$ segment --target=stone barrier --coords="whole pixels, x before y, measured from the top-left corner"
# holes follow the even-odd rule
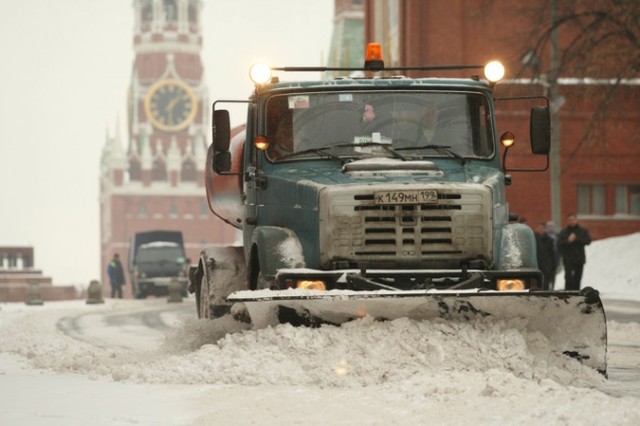
[[[102,296],[102,286],[100,282],[96,280],[92,280],[89,285],[88,290],[88,297],[86,303],[89,304],[97,304],[104,303],[104,300]]]

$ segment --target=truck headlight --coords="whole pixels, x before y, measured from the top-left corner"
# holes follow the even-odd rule
[[[322,280],[299,280],[298,279],[296,288],[299,289],[305,290],[309,290],[326,291],[326,285],[324,281]]]
[[[525,290],[526,286],[524,280],[520,279],[497,279],[497,291],[518,291]]]

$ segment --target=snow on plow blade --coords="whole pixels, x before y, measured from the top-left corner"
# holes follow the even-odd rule
[[[271,291],[267,290],[236,292],[227,297],[227,302],[244,302],[255,329],[286,322],[296,325],[315,326],[326,323],[337,325],[368,315],[380,320],[404,318],[423,320],[442,318],[452,320],[469,321],[475,318],[491,316],[506,321],[515,318],[525,319],[527,331],[537,331],[546,336],[552,347],[557,348],[558,352],[578,359],[584,364],[606,374],[607,331],[605,314],[598,291],[591,288],[586,288],[581,291],[558,292],[526,291],[500,292],[495,291],[463,290],[454,291],[434,290],[391,291],[387,290],[367,291],[335,290],[325,292],[294,290]]]

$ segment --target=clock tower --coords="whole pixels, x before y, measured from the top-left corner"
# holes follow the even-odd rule
[[[216,218],[209,210],[204,189],[204,172],[209,124],[208,90],[204,78],[201,58],[202,42],[201,12],[202,0],[133,0],[134,30],[133,38],[134,58],[130,85],[127,98],[128,113],[126,130],[127,140],[123,141],[118,127],[113,136],[107,134],[101,162],[100,193],[101,228],[101,275],[106,293],[109,287],[106,267],[114,253],[120,254],[126,275],[125,293],[131,295],[128,261],[130,238],[137,232],[156,230],[182,231],[188,258],[195,263],[201,249],[212,244],[232,242],[235,238],[235,231]]]

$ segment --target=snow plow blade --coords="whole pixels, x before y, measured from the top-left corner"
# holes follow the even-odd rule
[[[327,324],[338,325],[367,315],[382,321],[407,318],[417,320],[428,320],[438,318],[461,321],[471,321],[477,318],[491,316],[499,320],[525,319],[527,331],[539,332],[546,336],[552,346],[559,352],[574,358],[606,375],[607,330],[605,313],[598,291],[591,288],[586,288],[581,291],[519,291],[503,292],[482,290],[427,290],[393,291],[388,290],[366,291],[336,290],[324,292],[296,290],[280,290],[238,291],[227,297],[227,302],[244,303],[254,328],[262,328],[288,322],[295,325],[316,326]]]

